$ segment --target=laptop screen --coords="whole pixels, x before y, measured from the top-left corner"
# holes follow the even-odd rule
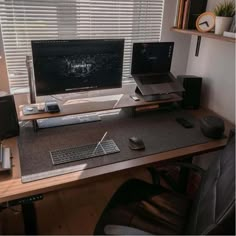
[[[134,43],[133,45],[132,64],[131,73],[132,75],[137,74],[164,73],[170,71],[172,57],[174,45],[174,42],[153,42],[151,43]]]

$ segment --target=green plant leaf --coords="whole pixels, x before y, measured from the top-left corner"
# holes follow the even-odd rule
[[[235,15],[235,2],[233,1],[225,1],[223,2],[222,2],[217,5],[216,6],[214,10],[214,12],[216,16],[231,17]]]

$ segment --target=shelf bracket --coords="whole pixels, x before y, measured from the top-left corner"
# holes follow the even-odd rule
[[[198,57],[201,43],[201,36],[197,36],[197,42],[196,47],[195,56]]]

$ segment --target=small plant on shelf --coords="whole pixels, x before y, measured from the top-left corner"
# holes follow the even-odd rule
[[[232,1],[225,1],[220,3],[215,7],[214,12],[216,16],[215,27],[215,34],[219,34],[219,35],[223,34],[223,32],[228,30],[232,21],[232,19],[235,14],[235,2],[231,0]]]
[[[215,7],[214,12],[216,16],[227,17],[233,17],[235,14],[235,5],[234,1],[225,1],[221,3],[220,3]]]

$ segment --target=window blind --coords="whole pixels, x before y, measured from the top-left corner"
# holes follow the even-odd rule
[[[0,0],[0,21],[9,82],[12,93],[24,92],[28,87],[28,78],[25,60],[27,55],[31,55],[31,40],[58,39],[82,39],[125,38],[125,45],[123,71],[123,81],[127,81],[130,76],[130,71],[132,47],[132,42],[146,42],[159,41],[161,30],[164,0]]]

